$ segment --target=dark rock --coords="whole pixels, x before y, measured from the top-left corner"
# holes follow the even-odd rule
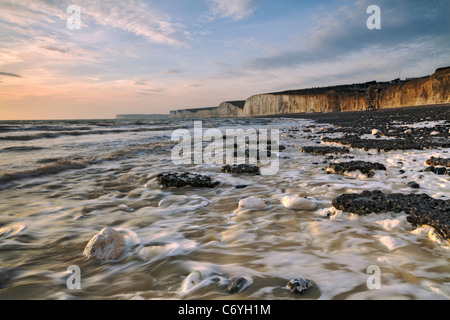
[[[442,158],[438,158],[432,157],[430,159],[426,161],[426,164],[430,166],[437,166],[450,167],[450,158],[446,159]]]
[[[420,187],[421,186],[417,183],[413,181],[411,182],[410,182],[406,185],[409,187],[415,189],[419,189]]]
[[[239,277],[239,278],[232,279],[229,283],[227,289],[230,294],[235,294],[242,291],[245,287],[247,283],[247,280],[244,278]]]
[[[346,136],[341,138],[337,138],[323,137],[321,141],[328,143],[337,143],[343,145],[347,145],[353,148],[362,149],[366,151],[371,149],[375,149],[379,151],[406,150],[410,150],[414,149],[419,150],[434,148],[439,147],[450,147],[450,142],[446,143],[442,143],[434,142],[426,140],[414,139],[396,139],[386,140],[366,139],[362,139],[356,136]]]
[[[313,283],[309,280],[304,278],[301,278],[297,279],[291,280],[287,282],[287,286],[293,294],[294,293],[302,293],[309,289],[313,287]]]
[[[399,170],[400,175],[401,174],[404,174],[406,172],[403,170]]]
[[[260,173],[260,168],[257,166],[252,166],[245,164],[241,164],[239,165],[235,165],[229,166],[231,165],[225,165],[221,167],[221,171],[226,173],[239,174],[244,174],[242,173],[248,174],[252,174],[259,175]]]
[[[302,147],[302,152],[305,153],[311,153],[319,155],[326,155],[331,153],[340,154],[346,154],[350,153],[350,150],[346,148],[331,147],[327,146],[321,147],[312,146]]]
[[[237,189],[243,189],[249,186],[247,185],[238,185],[234,187]]]
[[[447,202],[447,205],[443,204],[442,206],[434,208],[432,211],[416,206],[412,208],[410,214],[406,220],[414,225],[427,225],[431,226],[445,239],[450,239],[450,207]]]
[[[444,235],[445,239],[450,239],[449,229],[450,223],[450,200],[435,199],[425,194],[400,194],[396,193],[390,194],[385,194],[379,190],[373,191],[364,191],[360,194],[344,194],[333,200],[332,204],[336,209],[354,213],[360,215],[366,215],[372,213],[378,213],[390,211],[397,212],[405,211],[409,216],[408,221],[417,225],[425,224],[434,227],[440,235]]]
[[[160,184],[165,187],[174,187],[181,188],[189,185],[193,187],[202,187],[213,188],[219,184],[219,182],[213,182],[211,178],[207,176],[189,173],[162,173],[157,176],[157,179]]]
[[[430,166],[425,169],[425,172],[432,172],[439,175],[450,175],[450,168],[448,169],[447,169],[444,167],[438,167]]]
[[[435,167],[435,168],[434,172],[439,175],[443,175],[446,174],[447,171],[445,167]]]
[[[386,171],[386,167],[383,164],[360,161],[349,161],[351,162],[335,163],[330,163],[327,170],[336,173],[341,173],[354,171],[359,170],[364,174],[369,177],[373,177],[375,173],[372,171],[377,170],[382,170]]]

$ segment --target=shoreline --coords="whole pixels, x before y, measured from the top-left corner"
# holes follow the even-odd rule
[[[373,111],[349,111],[339,112],[317,113],[305,113],[283,114],[255,117],[256,118],[284,118],[307,119],[314,120],[320,123],[323,123],[329,121],[337,121],[348,120],[351,118],[356,118],[362,116],[361,118],[370,118],[368,117],[379,118],[389,116],[413,115],[415,113],[424,111],[427,115],[417,115],[419,118],[441,115],[443,119],[439,120],[446,120],[450,121],[450,104],[439,104],[435,105],[427,105],[392,108],[380,109]]]

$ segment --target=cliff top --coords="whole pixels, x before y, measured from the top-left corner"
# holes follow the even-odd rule
[[[330,91],[340,92],[345,91],[354,91],[362,89],[363,90],[367,89],[369,86],[378,84],[384,86],[401,82],[405,82],[410,81],[416,79],[425,79],[431,77],[432,75],[422,77],[418,78],[414,78],[403,80],[397,79],[386,82],[380,82],[374,81],[363,83],[347,85],[341,85],[322,87],[301,89],[297,89],[284,91],[280,92],[267,93],[265,94],[272,95],[303,95],[322,94],[326,93]],[[437,69],[434,74],[435,75],[439,74],[440,75],[450,73],[450,66]]]
[[[225,102],[233,105],[238,108],[243,109],[245,105],[246,101],[244,100],[240,100],[236,101],[227,101]]]

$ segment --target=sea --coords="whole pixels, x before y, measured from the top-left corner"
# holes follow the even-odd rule
[[[393,151],[387,152],[350,150],[354,159],[383,163],[387,169],[369,177],[358,172],[343,174],[327,174],[326,169],[330,160],[325,157],[301,152],[302,146],[333,145],[321,142],[322,136],[339,137],[338,133],[324,133],[333,126],[303,119],[203,119],[203,129],[278,129],[280,144],[286,147],[279,152],[279,169],[273,176],[221,173],[221,164],[175,164],[170,154],[178,142],[172,140],[173,132],[180,129],[194,130],[194,120],[118,120],[0,121],[0,299],[106,299],[111,300],[148,299],[220,300],[225,299],[259,300],[344,299],[450,299],[450,242],[443,240],[430,226],[416,227],[407,222],[405,214],[391,212],[361,216],[332,208],[332,200],[345,193],[359,193],[365,190],[380,190],[386,193],[425,193],[435,198],[450,199],[450,178],[423,171],[430,156],[447,158],[450,149]],[[114,228],[124,236],[125,242],[121,255],[114,260],[100,261],[82,256],[88,240],[105,227]],[[163,188],[158,184],[157,175],[165,172],[188,172],[209,176],[220,184],[214,188]],[[316,210],[293,210],[283,207],[280,200],[287,195],[306,197],[317,204]],[[308,278],[315,286],[302,294],[291,292],[286,285],[290,279]],[[249,209],[239,208],[239,201],[251,196],[265,199],[265,208]],[[79,267],[80,289],[75,289],[67,284],[74,266]],[[228,283],[237,278],[243,278],[241,291],[232,295],[227,290]],[[419,181],[421,188],[415,191],[406,185],[411,181]],[[332,161],[347,161],[342,155]],[[413,126],[426,126],[434,123],[420,123]]]

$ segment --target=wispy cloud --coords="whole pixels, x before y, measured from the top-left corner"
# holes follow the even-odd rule
[[[450,47],[448,40],[448,28],[444,27],[448,19],[448,1],[432,0],[426,2],[400,0],[395,2],[380,0],[379,4],[382,11],[382,30],[369,30],[366,26],[366,20],[369,16],[365,13],[370,1],[361,0],[343,6],[332,12],[315,17],[315,23],[309,31],[309,35],[304,37],[296,49],[282,50],[278,52],[261,57],[247,59],[244,67],[253,70],[273,70],[287,68],[293,68],[346,60],[351,56],[354,60],[348,62],[354,66],[361,63],[372,65],[378,64],[379,69],[386,69],[393,65],[400,63],[407,64],[412,67],[421,61],[432,55],[441,60],[448,59],[448,51]],[[445,39],[448,45],[444,45]]]
[[[116,28],[144,38],[151,43],[162,44],[179,47],[186,46],[185,38],[187,38],[188,34],[184,25],[178,22],[173,21],[170,15],[164,13],[150,6],[143,0],[132,0],[128,1],[114,0],[95,1],[85,0],[79,0],[76,4],[80,7],[82,28],[86,28],[91,24],[101,25],[107,27]],[[11,25],[26,28],[31,25],[45,27],[49,24],[59,24],[61,29],[64,29],[66,20],[69,16],[65,10],[74,2],[70,0],[62,0],[58,1],[50,0],[41,0],[29,1],[20,4],[12,0],[3,0],[0,6],[0,22],[3,21]]]
[[[21,78],[23,77],[17,74],[4,72],[0,72],[0,76],[15,77]]]
[[[162,70],[161,74],[172,75],[178,74],[182,74],[182,71],[178,69],[167,69],[163,71]]]
[[[207,20],[209,19],[211,21],[217,18],[231,19],[232,21],[236,21],[244,19],[248,17],[254,13],[256,9],[256,0],[206,0],[209,10],[207,16]]]
[[[163,44],[180,47],[187,45],[184,39],[188,36],[185,26],[181,23],[173,21],[171,16],[151,7],[145,2],[141,0],[132,0],[128,1],[114,0],[108,1],[82,1],[79,5],[87,16],[92,18],[94,22],[101,25],[120,29],[143,37],[152,43]]]

